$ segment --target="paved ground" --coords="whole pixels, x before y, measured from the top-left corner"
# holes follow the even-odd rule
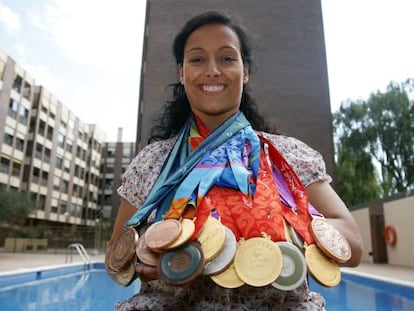
[[[63,250],[59,253],[34,252],[28,253],[16,253],[0,252],[0,276],[6,274],[21,272],[25,270],[42,267],[64,265],[69,262],[76,263],[82,263],[82,259],[76,252],[72,252],[72,255],[68,254]],[[386,264],[372,264],[363,262],[358,268],[344,268],[342,269],[352,273],[369,276],[411,286],[414,287],[414,267],[408,267],[394,266]],[[104,254],[102,253],[93,256],[93,252],[88,251],[90,260],[93,262],[104,262]]]
[[[71,263],[82,263],[83,261],[81,257],[76,252],[68,253],[63,251],[58,253],[36,252],[15,253],[5,252],[0,252],[0,276],[3,274],[15,273],[30,269],[42,267],[59,266]],[[93,262],[104,262],[104,254],[92,255],[92,252],[88,252],[90,261]]]

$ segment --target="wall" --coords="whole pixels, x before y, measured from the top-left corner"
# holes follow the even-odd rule
[[[387,250],[389,263],[405,266],[414,266],[414,253],[412,249],[414,238],[414,196],[398,200],[384,204],[384,214],[385,226],[391,225],[396,229],[397,237],[397,242],[395,246],[387,246]]]
[[[411,196],[389,200],[380,203],[376,202],[374,205],[381,205],[383,209],[384,226],[392,225],[395,229],[397,234],[397,242],[395,246],[385,245],[385,249],[388,259],[388,264],[403,266],[414,267],[414,252],[411,251],[414,239],[414,195]],[[361,233],[364,246],[362,260],[366,262],[372,261],[372,257],[369,253],[374,251],[375,247],[382,247],[380,243],[373,243],[373,226],[370,220],[370,209],[373,205],[366,204],[367,206],[351,212],[356,221]],[[382,229],[380,238],[384,240],[384,234]]]

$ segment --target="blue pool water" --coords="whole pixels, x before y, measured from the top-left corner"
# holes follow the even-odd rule
[[[114,310],[114,306],[116,302],[129,298],[139,291],[140,285],[138,280],[133,282],[129,287],[123,287],[117,284],[108,277],[103,264],[99,263],[95,263],[88,269],[81,265],[21,274],[10,276],[0,276],[0,311],[59,311],[99,311]]]
[[[406,286],[401,284],[391,283],[383,281],[346,273],[342,273],[341,283],[338,286],[331,288],[324,287],[317,283],[313,278],[309,277],[310,290],[321,293],[325,297],[327,304],[327,310],[342,311],[414,311],[414,287]]]
[[[81,265],[4,276],[0,276],[0,311],[70,311],[100,311],[113,310],[116,302],[130,297],[139,291],[140,284],[137,280],[128,287],[122,287],[113,282],[107,275],[103,264],[97,263],[92,265],[87,269]],[[326,288],[320,285],[311,278],[309,279],[311,289],[321,293],[327,301],[327,311],[358,311],[362,310],[371,311],[409,311],[414,310],[414,287],[399,285],[345,273],[342,273],[342,282],[335,288]]]

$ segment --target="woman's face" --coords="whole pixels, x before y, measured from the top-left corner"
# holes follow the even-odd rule
[[[193,32],[189,37],[184,48],[184,57],[183,64],[179,68],[180,77],[185,89],[186,94],[193,112],[202,119],[207,126],[213,129],[232,115],[239,109],[242,94],[243,86],[248,80],[248,69],[243,63],[240,51],[240,43],[237,34],[230,28],[224,25],[218,24],[210,24],[201,27]]]

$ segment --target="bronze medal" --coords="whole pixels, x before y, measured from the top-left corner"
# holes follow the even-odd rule
[[[182,246],[171,250],[166,251],[161,255],[158,266],[158,270],[161,277],[167,284],[174,285],[181,285],[191,281],[201,274],[204,266],[204,260],[202,251],[200,247],[197,243],[187,243]]]
[[[108,265],[107,261],[105,259],[105,267],[107,272],[111,279],[115,281],[118,284],[126,287],[130,285],[137,277],[136,270],[135,272],[135,268],[137,261],[137,257],[133,256],[131,261],[130,261],[126,267],[125,267],[120,271],[113,271]]]
[[[185,218],[181,220],[181,225],[182,229],[180,234],[178,238],[170,245],[166,247],[166,249],[170,249],[178,247],[182,245],[188,241],[192,236],[195,230],[195,226],[194,222],[190,219],[185,219]]]
[[[341,276],[340,268],[337,263],[329,258],[314,244],[313,244],[306,247],[305,252],[305,257],[308,268],[310,272],[318,282],[324,286],[328,287],[332,287],[336,286],[340,282]]]
[[[135,251],[139,236],[135,229],[131,227],[126,227],[123,231],[110,249],[108,255],[107,254],[109,268],[114,271],[119,271],[126,267],[135,255]]]
[[[224,246],[226,235],[224,227],[218,220],[210,216],[205,222],[201,231],[198,235],[197,238],[201,245],[202,250],[204,255],[204,260],[207,262],[213,260],[220,252]]]
[[[182,229],[180,221],[173,219],[165,219],[167,220],[160,221],[153,224],[149,227],[145,233],[145,241],[148,247],[153,250],[158,251],[164,249],[176,241],[180,234]]]
[[[334,260],[340,263],[343,263],[347,261],[351,258],[351,249],[347,241],[340,231],[331,225],[323,218],[319,217],[315,217],[311,223],[311,232],[314,239],[319,248],[329,257]]]
[[[152,250],[148,248],[145,242],[145,235],[142,235],[139,239],[136,249],[136,254],[139,260],[143,263],[147,265],[156,267],[158,265],[158,261],[160,256],[160,254],[152,251]]]
[[[242,280],[249,285],[259,287],[269,285],[277,279],[282,270],[283,259],[281,251],[277,244],[270,240],[270,239],[258,237],[254,237],[239,243],[239,246],[235,256],[234,263],[236,272],[240,278]]]

